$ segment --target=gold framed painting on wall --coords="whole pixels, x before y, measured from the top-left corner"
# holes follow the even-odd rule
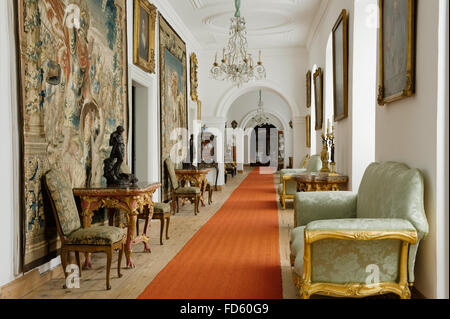
[[[308,115],[306,117],[306,147],[309,148],[311,147],[311,117],[312,116]]]
[[[134,34],[133,57],[133,63],[145,71],[151,73],[155,73],[155,37],[156,7],[146,0],[134,0]]]
[[[322,129],[323,125],[323,76],[322,69],[318,68],[315,72],[313,76],[314,85],[315,103],[315,130],[317,131]]]
[[[311,107],[311,71],[309,70],[306,75],[306,107],[309,108]]]
[[[196,102],[198,99],[198,61],[197,57],[195,53],[190,54],[190,93],[192,101]]]
[[[415,91],[415,48],[416,28],[415,23],[416,0],[388,0],[390,1],[379,0],[380,22],[379,45],[379,74],[378,105],[384,105],[414,95]]]
[[[348,117],[348,16],[345,8],[341,13],[332,30],[333,46],[333,66],[334,110],[334,121],[336,122],[344,119]]]

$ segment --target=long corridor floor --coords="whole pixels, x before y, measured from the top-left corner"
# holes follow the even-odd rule
[[[273,174],[267,174],[255,168],[232,194],[222,207],[196,234],[179,253],[157,276],[140,296],[140,298],[160,299],[282,299],[282,284],[280,258],[278,212],[275,189],[273,183]]]

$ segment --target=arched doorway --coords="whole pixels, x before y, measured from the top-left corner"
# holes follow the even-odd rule
[[[252,134],[251,141],[251,156],[255,160],[250,164],[253,166],[277,166],[278,158],[278,128],[271,124],[263,124],[254,127]]]

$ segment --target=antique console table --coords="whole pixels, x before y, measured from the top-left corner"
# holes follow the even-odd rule
[[[338,175],[340,176],[330,176],[326,173],[311,173],[307,174],[296,174],[291,176],[291,179],[296,180],[297,184],[297,191],[300,192],[330,191],[344,191],[348,189],[348,183],[349,179],[348,176]]]
[[[190,182],[201,189],[201,195],[200,199],[203,207],[205,206],[204,197],[204,193],[206,189],[207,185],[207,180],[206,176],[210,171],[210,169],[179,169],[175,171],[178,179],[178,180],[183,188],[188,182]]]
[[[128,268],[134,268],[135,264],[132,260],[132,252],[131,245],[136,243],[143,242],[145,247],[145,251],[150,251],[149,244],[148,225],[141,235],[135,234],[136,230],[137,217],[144,211],[144,207],[148,208],[150,221],[153,214],[153,202],[152,198],[153,194],[162,184],[156,183],[139,182],[131,186],[91,186],[88,188],[79,188],[73,189],[74,195],[79,197],[81,201],[82,214],[82,222],[84,228],[91,226],[94,211],[104,207],[124,211],[127,217],[127,237],[125,249],[126,260]],[[86,255],[85,267],[90,269],[91,265],[90,255]],[[112,220],[110,215],[110,225]]]

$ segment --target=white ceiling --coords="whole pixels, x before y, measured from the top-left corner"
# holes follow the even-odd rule
[[[241,16],[246,18],[248,37],[249,49],[264,48],[297,47],[305,47],[314,18],[323,0],[241,0]],[[227,43],[230,24],[230,18],[234,16],[235,9],[233,0],[167,0],[194,36],[205,49],[217,50],[224,47]]]

